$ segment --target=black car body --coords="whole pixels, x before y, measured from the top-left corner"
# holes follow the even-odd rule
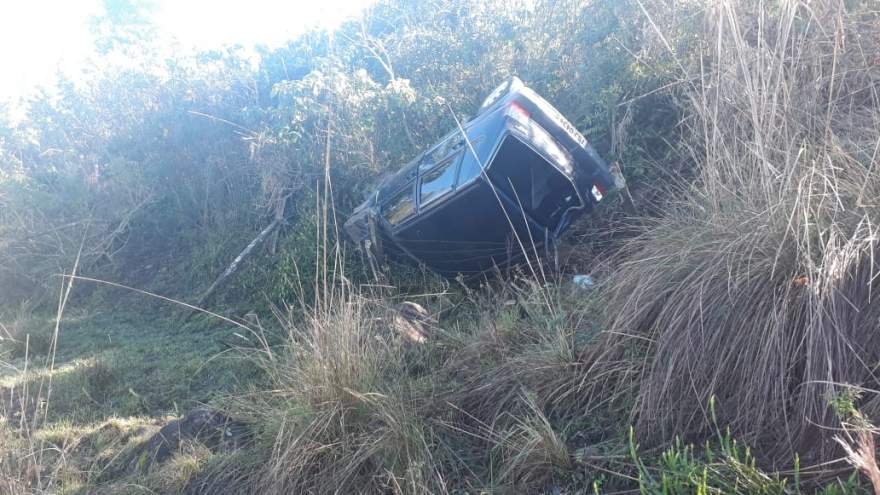
[[[479,274],[495,267],[504,267],[530,256],[547,252],[574,218],[592,208],[615,183],[607,166],[585,139],[556,109],[516,78],[500,86],[487,98],[474,118],[452,131],[437,143],[380,184],[375,193],[356,209],[344,226],[352,240],[365,243],[373,251],[413,260],[447,276]]]

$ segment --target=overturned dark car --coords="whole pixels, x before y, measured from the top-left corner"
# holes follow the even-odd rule
[[[349,236],[376,254],[412,260],[446,276],[471,276],[554,252],[558,238],[577,216],[591,209],[616,183],[607,166],[585,139],[556,109],[516,77],[496,88],[486,99],[475,117],[454,130],[395,174],[383,181],[367,201],[358,206],[344,226]]]

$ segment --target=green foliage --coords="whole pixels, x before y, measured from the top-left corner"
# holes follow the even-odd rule
[[[630,429],[629,440],[630,455],[638,471],[640,493],[647,495],[726,494],[759,495],[785,495],[798,493],[845,494],[866,494],[870,492],[862,484],[856,472],[821,484],[801,481],[800,465],[795,459],[794,470],[789,476],[776,472],[767,472],[758,467],[757,462],[749,447],[741,445],[731,435],[729,430],[719,434],[716,441],[708,441],[700,448],[676,438],[658,457],[646,458],[639,454],[632,429]]]
[[[294,293],[293,272],[312,266],[316,196],[333,198],[333,232],[382,175],[389,173],[453,127],[452,111],[460,115],[474,110],[483,96],[508,75],[517,74],[561,109],[608,158],[624,160],[636,183],[657,177],[648,158],[662,153],[679,117],[668,93],[653,91],[668,82],[675,66],[663,56],[648,57],[651,46],[644,33],[645,21],[635,1],[487,2],[446,0],[432,3],[387,0],[372,6],[361,20],[346,23],[332,33],[308,32],[280,49],[263,49],[256,69],[237,48],[165,57],[150,48],[149,6],[134,2],[110,2],[107,16],[94,20],[95,32],[104,51],[124,53],[141,47],[148,57],[133,64],[90,68],[84,85],[59,79],[56,94],[47,93],[30,102],[26,118],[19,125],[6,124],[0,134],[0,281],[9,288],[0,299],[15,300],[44,296],[55,287],[50,276],[70,270],[79,253],[81,272],[180,297],[196,298],[272,218],[284,217],[285,225],[223,290],[225,303],[246,306],[288,302]],[[348,264],[352,275],[364,271],[354,256]],[[632,121],[645,123],[630,132]]]

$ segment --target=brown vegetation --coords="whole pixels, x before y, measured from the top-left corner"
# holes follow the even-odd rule
[[[612,274],[608,289],[609,331],[600,360],[635,354],[645,357],[632,363],[637,378],[620,382],[638,397],[633,412],[639,437],[653,445],[680,436],[693,440],[704,438],[718,426],[707,410],[711,396],[720,404],[717,422],[754,446],[764,460],[790,465],[795,454],[818,461],[831,460],[838,452],[830,438],[839,423],[829,402],[850,386],[879,389],[876,366],[880,360],[879,239],[880,183],[878,147],[880,142],[880,67],[870,54],[880,51],[880,21],[876,13],[838,1],[782,3],[770,13],[760,2],[724,2],[710,8],[704,38],[708,42],[701,67],[685,70],[691,139],[684,144],[691,158],[700,164],[698,183],[680,190],[664,216],[649,223],[642,235],[628,243],[626,260]],[[869,416],[876,417],[880,403],[874,395],[859,404]]]

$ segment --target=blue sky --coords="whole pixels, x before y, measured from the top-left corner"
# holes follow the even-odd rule
[[[372,0],[236,0],[153,0],[154,7],[153,18],[162,40],[171,43],[174,39],[184,48],[212,48],[225,44],[240,43],[247,46],[259,43],[271,45],[279,44],[312,26],[332,27],[362,11]],[[90,19],[103,13],[102,0],[0,0],[0,101],[14,99],[31,93],[36,86],[50,82],[57,71],[74,74],[85,59],[92,55],[93,45],[89,25]]]

